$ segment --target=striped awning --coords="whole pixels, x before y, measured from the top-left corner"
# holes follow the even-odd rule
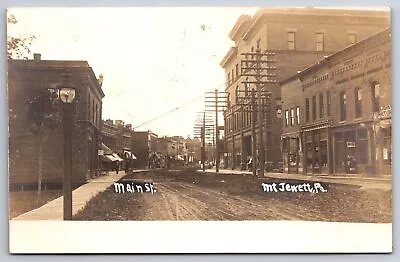
[[[115,159],[117,161],[123,161],[123,159],[115,153],[112,154],[112,155]]]

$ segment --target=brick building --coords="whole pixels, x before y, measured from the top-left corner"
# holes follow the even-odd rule
[[[135,131],[132,135],[131,143],[132,151],[137,158],[134,163],[135,167],[144,168],[149,167],[149,157],[151,153],[156,153],[158,150],[158,135],[150,131]]]
[[[99,164],[97,151],[100,145],[100,136],[103,92],[101,88],[101,82],[96,77],[87,61],[65,61],[41,60],[40,54],[34,54],[34,60],[9,60],[8,65],[9,132],[9,178],[10,184],[34,184],[38,182],[40,175],[43,184],[50,183],[61,183],[63,174],[64,147],[62,125],[55,120],[52,125],[47,125],[49,118],[43,125],[43,129],[37,128],[37,124],[34,120],[34,116],[39,114],[44,103],[32,103],[39,94],[48,94],[48,88],[56,88],[62,81],[62,75],[66,73],[70,74],[69,81],[76,87],[76,104],[74,115],[74,123],[72,137],[73,163],[72,174],[74,183],[80,183],[85,181],[98,171]],[[59,103],[51,108],[45,108],[46,116],[53,115],[52,119],[60,120],[59,109]]]
[[[278,142],[282,132],[282,123],[280,111],[281,104],[281,91],[279,82],[293,75],[298,71],[328,55],[332,54],[348,45],[382,30],[390,24],[390,16],[389,12],[371,11],[341,10],[305,8],[263,8],[256,12],[255,16],[241,15],[229,34],[230,39],[235,43],[222,60],[221,65],[225,70],[226,80],[226,90],[228,94],[228,108],[224,114],[226,147],[225,164],[231,168],[239,167],[241,163],[247,162],[252,152],[252,140],[251,127],[252,119],[251,112],[244,110],[242,106],[238,104],[238,98],[251,94],[245,91],[256,87],[252,85],[245,87],[242,81],[254,81],[253,77],[245,77],[241,75],[241,61],[244,57],[241,53],[251,53],[257,50],[275,52],[276,79],[277,83],[264,85],[262,89],[271,92],[269,108],[265,111],[263,119],[267,123],[264,127],[265,160],[270,167],[277,168],[282,161],[281,148]],[[260,121],[256,121],[256,130]]]
[[[353,173],[390,174],[392,153],[391,131],[391,32],[388,28],[384,30],[347,47],[299,72],[299,73],[281,82],[283,102],[283,148],[285,165],[289,172],[320,173]]]

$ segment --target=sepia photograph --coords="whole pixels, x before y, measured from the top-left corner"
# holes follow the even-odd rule
[[[41,247],[34,229],[48,226],[56,232],[66,225],[66,232],[73,226],[83,235],[93,225],[103,225],[111,231],[125,225],[140,225],[141,232],[155,225],[171,225],[191,230],[198,224],[213,231],[228,225],[252,225],[263,222],[276,230],[294,228],[314,232],[341,232],[365,241],[366,234],[382,245],[373,250],[360,242],[342,249],[320,243],[320,247],[266,247],[265,252],[392,252],[392,246],[392,60],[391,11],[389,7],[220,7],[50,7],[8,8],[7,13],[8,174],[10,253],[108,252],[107,250],[77,249],[64,251],[56,246]],[[212,252],[246,252],[220,248]],[[133,249],[123,251],[137,253],[153,251]],[[193,252],[183,247],[170,252]],[[368,232],[367,227],[372,227],[376,237]]]

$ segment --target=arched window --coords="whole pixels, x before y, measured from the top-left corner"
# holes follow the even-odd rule
[[[380,108],[379,94],[379,90],[380,88],[379,82],[375,81],[371,84],[371,88],[372,106],[373,112],[378,112]]]

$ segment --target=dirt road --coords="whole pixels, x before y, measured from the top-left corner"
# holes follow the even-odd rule
[[[166,170],[154,172],[142,173],[127,176],[119,182],[128,184],[153,183],[156,189],[155,193],[116,193],[115,188],[111,187],[91,200],[83,211],[77,214],[75,219],[80,220],[201,220],[205,221],[216,220],[293,220],[326,221],[377,222],[391,222],[391,191],[362,190],[356,187],[325,184],[326,192],[272,192],[264,192],[262,183],[281,183],[282,181],[261,180],[250,176],[203,174],[188,170]],[[285,183],[295,183],[296,181],[286,181]]]

